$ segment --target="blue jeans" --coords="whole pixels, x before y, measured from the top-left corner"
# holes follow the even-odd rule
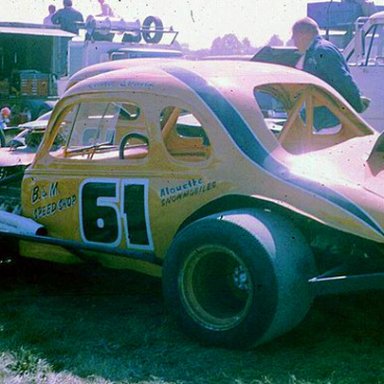
[[[338,118],[326,107],[325,106],[321,106],[319,107],[315,107],[314,110],[313,122],[313,126],[316,131],[320,131],[322,129],[329,128],[337,126],[340,122]],[[304,122],[306,122],[306,113],[305,109],[303,109],[300,114]]]

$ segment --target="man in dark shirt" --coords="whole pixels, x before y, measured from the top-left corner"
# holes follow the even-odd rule
[[[65,31],[77,34],[79,33],[79,29],[78,22],[83,22],[84,20],[82,15],[79,11],[75,10],[72,6],[72,0],[63,0],[63,6],[65,7],[59,10],[52,16],[52,20],[53,24],[59,24],[61,29],[65,30]]]
[[[292,28],[292,38],[299,51],[304,54],[304,59],[302,63],[302,69],[320,78],[329,84],[343,96],[358,113],[363,112],[368,106],[370,100],[365,97],[361,96],[359,89],[351,74],[347,63],[340,51],[335,45],[321,37],[319,33],[319,26],[313,19],[306,17],[297,21]]]

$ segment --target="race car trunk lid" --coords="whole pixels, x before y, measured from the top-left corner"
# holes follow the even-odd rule
[[[378,138],[367,161],[366,176],[364,186],[365,189],[378,195],[384,198],[384,131]]]

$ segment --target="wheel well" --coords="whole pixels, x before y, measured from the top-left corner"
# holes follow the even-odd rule
[[[371,241],[337,230],[291,210],[276,203],[263,200],[248,196],[234,195],[229,195],[210,202],[195,212],[184,221],[180,227],[179,231],[186,226],[199,219],[213,214],[231,210],[250,208],[264,210],[286,218],[292,222],[295,227],[299,229],[312,249],[316,259],[316,263],[319,271],[324,271],[344,264],[353,265],[361,269],[367,262],[384,267],[384,247]]]
[[[287,218],[294,222],[296,226],[307,228],[309,222],[315,223],[314,221],[308,218],[275,203],[255,198],[250,196],[232,195],[228,195],[210,202],[199,209],[186,219],[182,224],[179,229],[180,230],[191,223],[203,217],[224,211],[248,208],[256,208],[262,210],[270,211]]]

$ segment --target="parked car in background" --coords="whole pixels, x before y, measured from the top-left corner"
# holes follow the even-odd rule
[[[0,148],[0,181],[11,176],[19,175],[22,176],[25,168],[31,164],[35,154],[45,132],[51,112],[47,112],[36,120],[21,124],[16,127],[11,127],[6,130],[7,146]]]

